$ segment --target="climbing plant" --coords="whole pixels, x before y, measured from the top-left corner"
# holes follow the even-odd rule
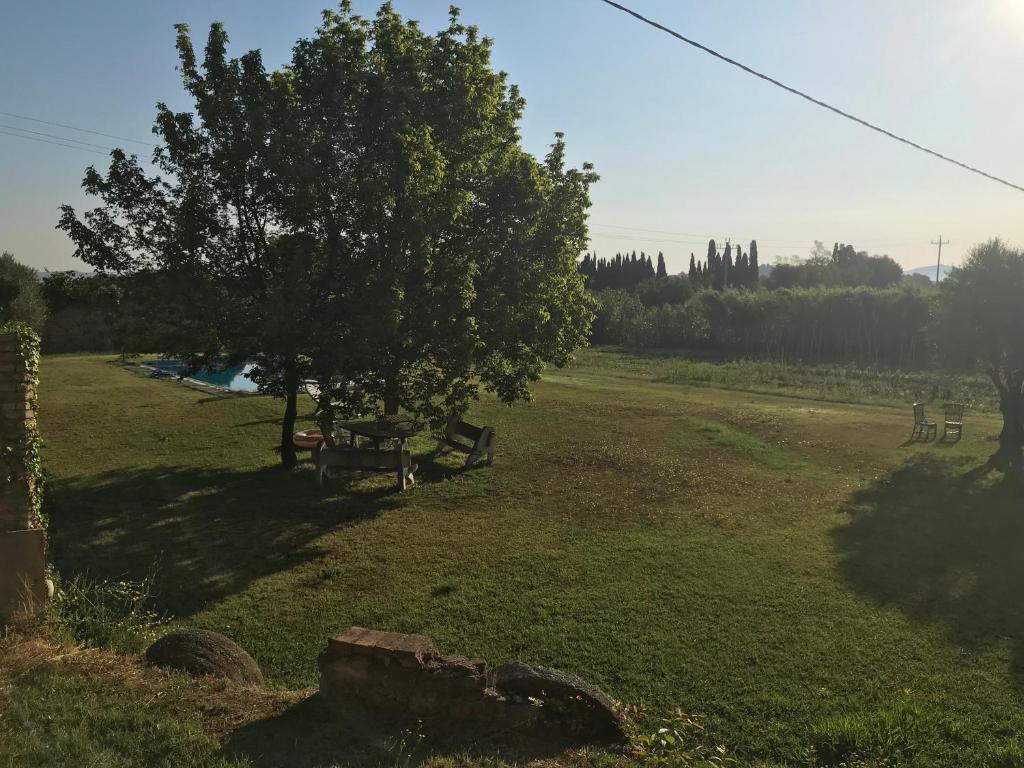
[[[30,420],[23,434],[19,435],[0,433],[0,446],[2,461],[0,468],[5,482],[8,486],[26,478],[34,492],[28,496],[31,507],[31,519],[43,525],[40,505],[43,483],[40,453],[40,437],[34,420]],[[40,337],[28,324],[12,322],[0,325],[0,336],[13,336],[15,340],[14,359],[23,372],[25,381],[28,385],[28,403],[34,411],[36,404],[36,386],[38,382]]]

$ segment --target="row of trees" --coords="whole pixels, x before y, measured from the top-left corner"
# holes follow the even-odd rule
[[[152,157],[161,175],[148,176],[135,158],[115,149],[106,174],[89,167],[82,186],[100,205],[81,216],[65,205],[59,224],[75,243],[77,256],[102,273],[160,280],[162,316],[174,319],[168,348],[195,367],[255,360],[254,378],[262,390],[285,398],[280,447],[285,466],[298,460],[292,442],[300,380],[319,379],[325,408],[351,414],[379,405],[387,415],[403,411],[435,425],[464,410],[483,387],[509,403],[529,396],[529,387],[548,363],[562,366],[589,335],[593,304],[577,271],[577,257],[587,243],[586,215],[593,168],[567,168],[561,133],[542,161],[523,150],[518,126],[525,104],[518,90],[490,66],[492,42],[451,14],[448,27],[431,36],[384,4],[372,21],[355,15],[347,0],[310,37],[295,44],[288,67],[267,73],[259,50],[229,59],[224,26],[212,25],[201,62],[185,25],[177,26],[179,70],[196,112],[176,112],[160,103],[154,130],[162,141]]]
[[[596,253],[592,255],[588,252],[580,263],[579,270],[584,279],[586,287],[593,291],[608,289],[636,290],[640,283],[655,278],[665,278],[667,274],[664,256],[660,251],[657,257],[657,267],[652,258],[643,252],[638,255],[634,250],[631,255],[618,253],[611,259],[597,258]]]
[[[646,306],[634,295],[620,291],[606,291],[599,294],[600,307],[594,329],[594,342],[645,348],[707,349],[735,356],[810,362],[837,361],[867,365],[918,367],[928,363],[925,329],[930,318],[930,295],[909,287],[884,289],[848,288],[781,289],[776,291],[728,291],[700,290],[684,303]]]
[[[756,239],[751,241],[749,252],[745,252],[737,245],[735,259],[731,243],[726,243],[723,253],[719,254],[716,242],[713,239],[709,241],[706,259],[702,262],[697,260],[691,252],[688,274],[688,278],[694,287],[722,290],[728,287],[737,288],[747,288],[758,284],[760,274]]]
[[[709,241],[705,260],[698,260],[692,252],[686,277],[694,289],[705,288],[719,291],[732,288],[750,288],[763,283],[768,289],[826,286],[866,286],[880,288],[896,285],[903,280],[903,269],[889,256],[873,256],[850,245],[836,242],[830,252],[820,241],[816,241],[809,258],[801,262],[776,264],[762,282],[756,239],[751,241],[748,252],[727,242],[721,253],[714,239]],[[608,261],[586,253],[579,267],[588,288],[593,291],[612,289],[635,291],[646,279],[667,277],[663,253],[659,253],[656,269],[651,257],[634,252],[630,255],[618,254]]]
[[[768,288],[787,288],[825,286],[833,287],[840,286],[852,287],[859,286],[882,288],[899,284],[904,276],[902,267],[888,256],[872,256],[864,251],[856,251],[852,245],[835,243],[830,254],[822,243],[817,241],[809,259],[797,264],[776,264],[765,282]]]

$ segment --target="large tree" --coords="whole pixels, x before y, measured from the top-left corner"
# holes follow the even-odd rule
[[[507,403],[529,396],[528,384],[538,378],[545,363],[563,364],[587,339],[592,312],[575,260],[587,243],[588,188],[597,178],[588,164],[581,171],[566,168],[564,142],[560,133],[542,163],[521,149],[518,125],[525,104],[516,87],[490,68],[491,41],[460,22],[454,9],[448,28],[431,37],[384,5],[372,23],[357,17],[344,4],[338,13],[327,13],[317,36],[299,43],[286,79],[296,142],[304,150],[297,163],[311,170],[294,189],[295,225],[310,221],[330,253],[339,254],[338,271],[347,286],[345,300],[333,307],[348,335],[316,356],[313,364],[340,385],[329,395],[335,403],[377,398],[388,415],[401,409],[436,423],[464,410],[482,385]]]
[[[159,108],[155,132],[165,141],[154,157],[167,178],[147,178],[134,158],[116,152],[106,178],[90,168],[83,186],[104,202],[81,220],[66,206],[60,224],[76,242],[79,256],[101,269],[119,272],[160,271],[171,285],[169,307],[181,321],[176,348],[195,362],[256,360],[256,378],[262,389],[286,398],[280,448],[285,465],[296,462],[291,442],[298,386],[307,375],[321,379],[325,400],[350,413],[378,401],[389,415],[402,409],[435,423],[464,410],[482,385],[508,403],[525,397],[546,363],[563,364],[586,339],[593,312],[575,261],[587,242],[586,214],[594,171],[567,169],[561,134],[542,163],[521,149],[518,123],[525,105],[516,88],[490,66],[491,41],[460,23],[454,9],[447,29],[429,36],[384,4],[373,21],[354,15],[348,2],[329,12],[314,36],[296,43],[290,65],[268,76],[257,50],[229,60],[224,28],[212,25],[201,67],[184,24],[178,27],[177,45],[185,87],[196,101],[196,115]]]
[[[1021,452],[1024,447],[1024,252],[1009,246],[998,238],[974,247],[961,268],[955,269],[943,283],[938,315],[938,340],[949,361],[956,363],[974,363],[980,365],[991,379],[998,393],[1003,420],[997,459],[1021,471]]]

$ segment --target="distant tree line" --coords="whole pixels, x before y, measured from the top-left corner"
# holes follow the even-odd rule
[[[810,258],[798,264],[776,264],[765,282],[767,288],[787,288],[825,286],[867,287],[884,288],[899,284],[903,280],[904,274],[901,266],[888,256],[873,256],[864,251],[856,251],[852,245],[836,243],[830,254],[821,242],[817,242]]]
[[[586,255],[579,266],[586,283],[600,301],[591,341],[642,347],[706,349],[725,354],[812,361],[831,361],[913,367],[927,364],[926,328],[930,315],[928,290],[904,280],[902,267],[888,256],[874,256],[837,241],[830,250],[818,240],[807,259],[799,263],[777,263],[766,278],[761,278],[757,241],[752,240],[747,251],[729,242],[721,249],[710,239],[704,260],[692,254],[686,276],[670,276],[663,270],[664,254],[658,254],[658,268],[642,253],[605,260]]]
[[[804,362],[842,362],[910,368],[928,364],[927,328],[931,314],[931,294],[910,285],[883,289],[864,288],[801,288],[766,291],[718,291],[708,288],[697,290],[686,302],[647,305],[635,294],[619,290],[605,290],[598,294],[600,306],[592,333],[595,344],[621,344],[638,348],[693,349],[738,356]]]
[[[731,243],[727,242],[722,253],[718,253],[717,243],[713,239],[709,241],[706,259],[702,261],[695,260],[695,255],[691,253],[688,274],[688,278],[694,287],[708,288],[721,291],[726,288],[749,288],[758,284],[759,276],[758,250],[756,240],[752,240],[748,252],[744,252],[738,245],[734,256]]]
[[[664,255],[659,251],[656,268],[651,257],[642,252],[638,255],[635,250],[630,254],[617,253],[612,259],[597,258],[596,254],[587,253],[579,266],[580,273],[584,278],[586,287],[594,292],[608,288],[635,291],[641,282],[655,278],[663,278],[667,276]]]

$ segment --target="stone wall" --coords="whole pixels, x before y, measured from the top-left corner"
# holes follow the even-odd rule
[[[31,474],[22,466],[21,457],[26,450],[32,450],[36,432],[35,396],[36,374],[26,366],[26,360],[34,354],[17,333],[0,333],[0,444],[4,453],[0,458],[0,574],[0,621],[27,603],[41,603],[46,597],[45,570],[45,534],[37,513],[36,488]]]

